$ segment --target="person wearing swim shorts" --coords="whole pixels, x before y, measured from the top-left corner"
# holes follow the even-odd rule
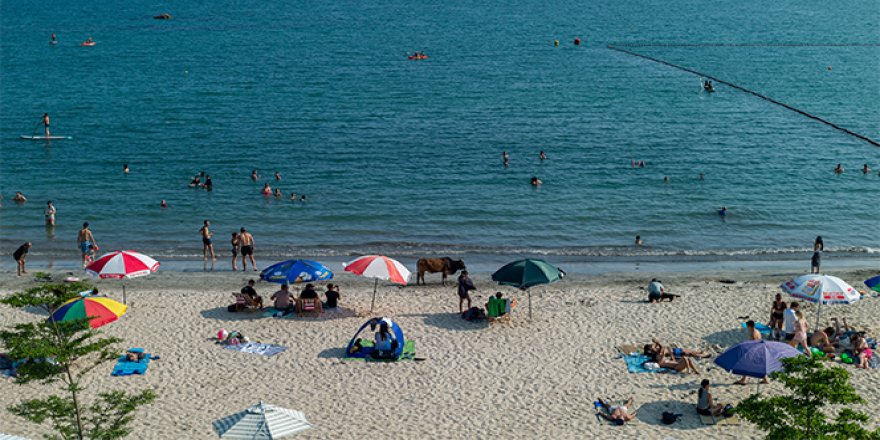
[[[90,231],[88,222],[84,222],[82,228],[78,233],[77,240],[82,256],[82,265],[84,269],[91,257],[92,251],[97,251],[98,247],[91,231]]]
[[[249,258],[252,265],[253,271],[257,271],[255,260],[253,255],[254,249],[254,241],[253,236],[242,227],[238,236],[238,241],[240,245],[242,261],[242,271],[247,271],[247,259]]]
[[[202,239],[203,247],[203,260],[205,264],[203,268],[206,270],[208,256],[210,253],[212,265],[212,270],[213,270],[214,262],[216,259],[214,250],[211,238],[212,238],[213,234],[209,229],[210,224],[209,220],[204,220],[203,227],[199,231],[201,235]]]

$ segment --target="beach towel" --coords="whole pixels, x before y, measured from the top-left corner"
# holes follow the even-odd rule
[[[235,345],[229,345],[225,347],[226,349],[240,352],[260,355],[270,357],[278,354],[286,350],[287,348],[282,346],[255,342],[249,342]]]
[[[733,416],[729,417],[705,415],[699,414],[701,421],[704,425],[717,425],[721,426],[725,425],[730,426],[737,426],[741,424],[741,420],[738,415],[734,414]]]
[[[651,360],[647,355],[636,353],[638,354],[621,355],[625,362],[630,373],[664,373],[673,372],[675,371],[663,368],[650,369],[645,367],[645,363]]]
[[[760,334],[764,335],[768,335],[772,332],[772,328],[759,322],[756,322],[755,325],[756,330],[758,330]],[[742,328],[745,329],[747,328],[747,324],[744,322],[742,322],[741,325]]]
[[[155,358],[150,354],[146,352],[144,358],[138,361],[129,361],[127,358],[127,353],[144,353],[144,348],[133,348],[130,349],[118,359],[116,364],[111,374],[113,376],[125,376],[137,374],[141,375],[145,374],[150,362],[151,358]]]
[[[263,313],[262,317],[287,318],[292,318],[294,314],[295,310],[285,311],[272,307],[267,307]]]

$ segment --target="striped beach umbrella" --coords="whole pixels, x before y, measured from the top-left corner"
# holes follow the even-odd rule
[[[369,255],[360,257],[348,263],[343,264],[344,270],[361,276],[375,279],[374,288],[370,311],[373,312],[378,282],[379,279],[402,285],[406,285],[411,273],[404,265],[397,261],[385,256]]]
[[[103,279],[110,278],[121,279],[138,277],[148,275],[156,271],[160,265],[159,262],[150,257],[132,250],[120,250],[103,255],[86,267],[86,271],[90,274]],[[123,281],[123,298],[125,303],[125,285]]]
[[[312,427],[302,412],[266,404],[261,401],[245,410],[213,422],[213,426],[220,439],[245,440],[262,439],[269,440],[289,436],[306,430]]]
[[[89,323],[92,328],[98,328],[111,322],[115,321],[126,312],[127,306],[111,299],[103,297],[82,297],[72,299],[64,303],[52,313],[48,320],[53,320],[57,322],[89,318]]]

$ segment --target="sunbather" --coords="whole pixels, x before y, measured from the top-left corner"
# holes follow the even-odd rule
[[[700,351],[689,350],[682,348],[676,348],[665,346],[655,338],[652,338],[652,344],[648,344],[644,346],[644,354],[652,358],[655,362],[659,362],[659,359],[671,356],[674,357],[685,357],[706,358],[711,357],[711,354]]]
[[[862,334],[863,333],[855,333],[851,338],[853,349],[853,353],[855,354],[856,362],[855,364],[856,368],[861,368],[865,369],[869,368],[869,362],[873,355],[873,352]]]
[[[817,348],[825,353],[829,353],[834,354],[836,351],[836,347],[831,338],[833,337],[835,332],[833,327],[828,327],[822,331],[818,331],[814,332],[810,339],[810,346]]]
[[[666,358],[660,358],[657,363],[662,368],[674,370],[680,373],[688,372],[699,375],[699,371],[695,367],[693,361],[687,357],[682,357],[676,360],[674,357],[668,357]]]
[[[611,405],[600,398],[598,401],[604,410],[599,412],[599,415],[608,420],[618,425],[622,425],[625,423],[634,419],[637,413],[630,414],[628,408],[633,405],[633,397],[621,405]]]

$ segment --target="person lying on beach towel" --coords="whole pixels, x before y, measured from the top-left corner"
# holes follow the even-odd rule
[[[655,338],[652,338],[652,344],[646,344],[644,347],[644,354],[652,358],[652,361],[659,362],[659,359],[670,357],[679,358],[683,357],[706,358],[711,357],[711,354],[700,351],[689,350],[682,348],[674,348],[669,346],[665,346]]]
[[[632,397],[621,405],[612,405],[599,398],[597,408],[597,410],[600,405],[602,410],[598,412],[599,415],[617,425],[622,425],[629,421],[633,420],[637,416],[634,411],[631,415],[628,408],[632,407],[634,401]]]

